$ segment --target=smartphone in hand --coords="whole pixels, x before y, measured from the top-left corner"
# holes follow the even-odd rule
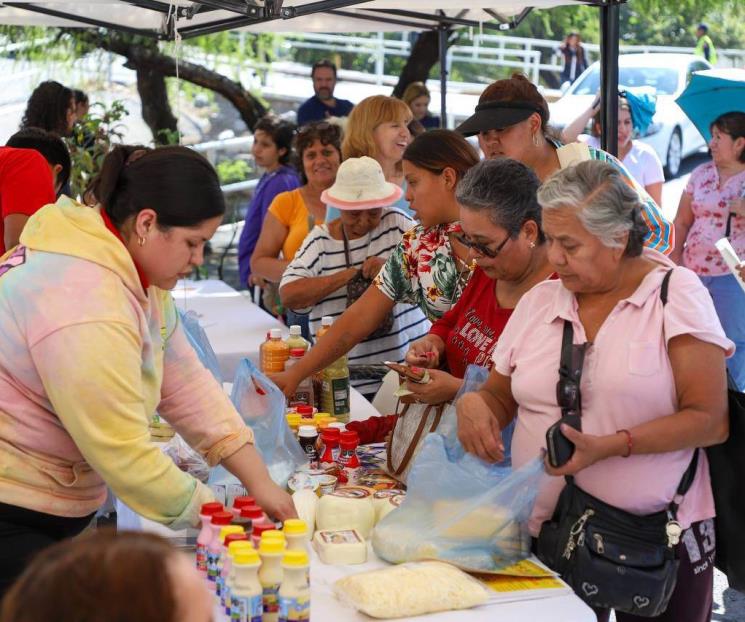
[[[561,431],[561,424],[567,424],[581,432],[581,416],[577,413],[566,415],[547,429],[546,434],[546,442],[549,464],[555,468],[560,468],[570,460],[574,452],[575,447],[573,443],[567,439]]]

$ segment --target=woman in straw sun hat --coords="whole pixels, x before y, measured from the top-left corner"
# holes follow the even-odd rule
[[[323,316],[339,317],[345,310],[348,302],[348,285],[354,281],[373,280],[406,231],[414,225],[413,221],[396,209],[388,207],[401,198],[402,190],[398,185],[386,181],[380,164],[371,157],[347,159],[339,168],[335,183],[322,194],[321,201],[340,210],[340,217],[313,229],[285,271],[280,284],[280,295],[284,306],[296,312],[309,314],[311,332],[316,333]],[[403,360],[409,341],[420,337],[428,331],[429,323],[417,307],[398,303],[372,334],[349,351],[349,360],[351,364],[378,363],[382,360]],[[376,380],[352,380],[353,386],[366,396],[373,396],[381,383]]]

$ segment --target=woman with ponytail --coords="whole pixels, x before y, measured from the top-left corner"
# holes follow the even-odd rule
[[[168,290],[203,263],[203,248],[221,221],[225,207],[215,169],[197,153],[182,147],[155,149],[119,146],[110,153],[86,197],[97,199],[94,207],[83,206],[65,197],[41,209],[28,220],[18,247],[0,262],[0,537],[0,597],[34,552],[84,529],[106,497],[106,485],[135,512],[176,529],[197,523],[200,504],[214,500],[209,488],[182,471],[150,441],[149,424],[156,409],[211,466],[220,463],[237,476],[268,514],[283,520],[295,514],[290,497],[272,482],[252,442],[254,437],[210,373],[201,364],[183,334]]]

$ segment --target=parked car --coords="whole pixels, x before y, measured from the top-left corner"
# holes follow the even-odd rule
[[[682,159],[698,151],[706,145],[704,139],[687,117],[674,101],[684,89],[693,72],[712,68],[710,64],[700,57],[691,54],[671,53],[645,53],[641,54],[626,54],[619,56],[619,87],[634,87],[653,92],[657,99],[657,110],[652,123],[645,134],[637,138],[653,147],[664,166],[667,178],[678,176]],[[580,112],[590,106],[600,87],[600,66],[596,61],[571,85],[560,99],[550,105],[552,125],[560,130],[575,119]]]

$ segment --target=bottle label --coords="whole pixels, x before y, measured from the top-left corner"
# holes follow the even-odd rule
[[[218,573],[217,568],[219,556],[219,553],[213,553],[208,550],[206,555],[207,577],[210,582],[217,582]]]
[[[196,544],[196,564],[197,570],[205,574],[207,570],[206,546],[202,544]]]
[[[294,597],[280,596],[280,601],[279,622],[309,622],[310,618],[310,597],[306,595]]]
[[[263,587],[263,612],[271,614],[279,612],[279,599],[278,595],[280,584],[278,583]]]
[[[333,411],[332,415],[343,415],[350,412],[350,394],[349,377],[343,377],[345,378],[333,379],[331,381],[331,385],[333,400]]]
[[[235,596],[231,598],[230,618],[231,622],[261,622],[263,613],[262,595],[258,594],[254,596],[245,597],[241,596]]]

